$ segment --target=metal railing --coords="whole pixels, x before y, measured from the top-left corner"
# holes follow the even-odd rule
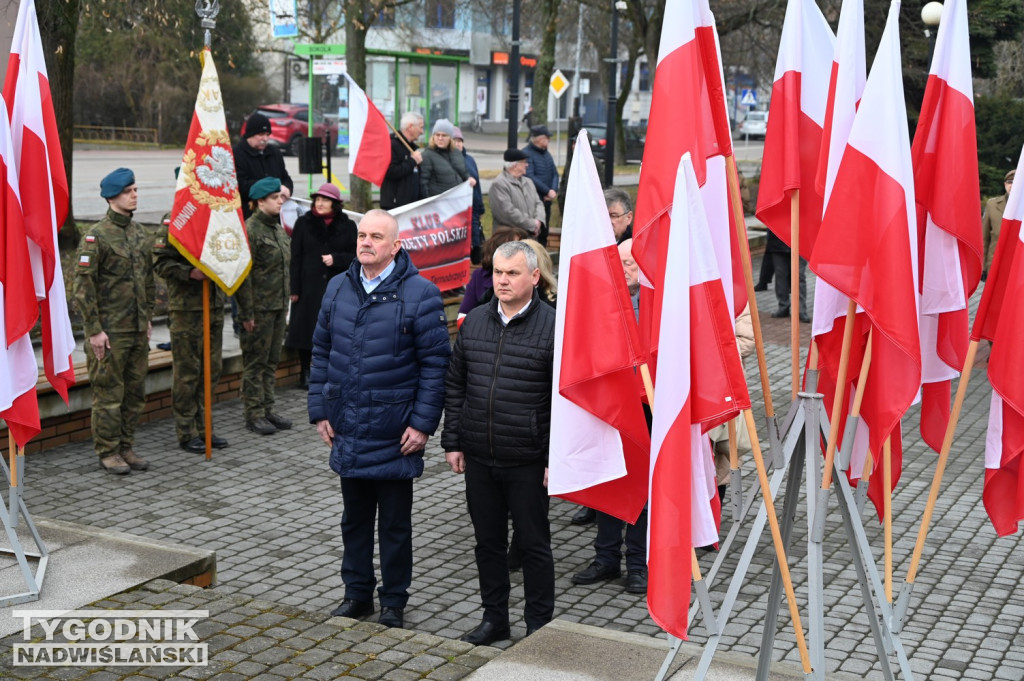
[[[154,128],[139,128],[112,126],[74,125],[74,141],[78,142],[107,144],[116,143],[142,144],[149,146],[159,146],[158,130]]]

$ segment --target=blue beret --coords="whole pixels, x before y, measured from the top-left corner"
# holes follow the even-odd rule
[[[249,191],[249,197],[252,201],[264,198],[271,194],[281,190],[281,183],[279,179],[274,177],[265,177],[252,185]]]
[[[117,196],[128,187],[135,184],[135,177],[133,171],[127,168],[118,168],[103,178],[100,183],[101,197],[105,199],[110,199]]]

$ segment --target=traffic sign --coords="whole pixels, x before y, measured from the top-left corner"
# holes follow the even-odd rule
[[[740,103],[747,106],[755,106],[757,103],[756,89],[742,89]]]
[[[567,90],[570,84],[560,70],[555,70],[550,79],[550,89],[556,98],[560,98]]]

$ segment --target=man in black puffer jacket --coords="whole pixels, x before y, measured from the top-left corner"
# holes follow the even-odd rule
[[[548,518],[547,469],[550,426],[555,317],[554,308],[541,303],[535,288],[540,276],[535,253],[525,242],[509,242],[497,248],[493,260],[494,300],[468,313],[456,341],[445,382],[445,417],[441,443],[453,472],[466,474],[466,497],[476,539],[475,551],[484,613],[482,623],[461,640],[482,646],[510,637],[508,602],[510,586],[507,558],[509,512],[522,556],[526,604],[524,615],[528,636],[551,620],[554,606],[554,570]]]

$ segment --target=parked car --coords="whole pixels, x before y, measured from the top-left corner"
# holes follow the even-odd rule
[[[646,128],[637,126],[625,126],[625,137],[626,145],[624,158],[627,163],[633,162],[640,163],[643,157],[646,133]],[[583,125],[589,134],[592,152],[596,159],[604,159],[604,154],[607,143],[607,127],[603,125]]]
[[[259,113],[270,119],[271,129],[269,144],[280,147],[284,154],[298,155],[300,140],[308,135],[308,120],[309,108],[307,104],[272,104],[259,106],[253,113]],[[333,148],[338,136],[337,120],[327,122],[323,114],[315,109],[313,111],[314,119],[313,136],[322,137],[329,129],[330,139],[329,143]],[[241,127],[243,136],[245,129],[245,121]]]
[[[738,131],[741,136],[765,138],[767,129],[768,111],[749,111],[740,125]]]

